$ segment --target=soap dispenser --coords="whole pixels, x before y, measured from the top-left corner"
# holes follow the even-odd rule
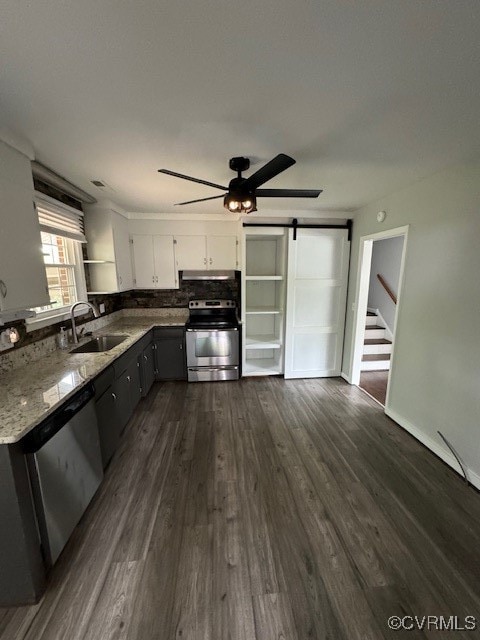
[[[66,328],[67,327],[63,326],[60,328],[60,332],[58,336],[58,344],[59,348],[64,350],[68,349],[68,337],[66,332]]]

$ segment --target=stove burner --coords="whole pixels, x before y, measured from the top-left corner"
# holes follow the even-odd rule
[[[189,302],[190,313],[186,328],[234,328],[239,326],[239,321],[237,313],[237,307],[234,300],[193,300]]]

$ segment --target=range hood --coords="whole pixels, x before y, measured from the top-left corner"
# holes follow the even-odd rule
[[[235,280],[235,270],[184,270],[182,274],[182,280],[201,280],[205,281],[210,280]]]

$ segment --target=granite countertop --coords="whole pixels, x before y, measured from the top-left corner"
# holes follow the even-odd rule
[[[129,336],[121,344],[108,351],[100,353],[85,353],[73,354],[68,351],[56,350],[37,361],[0,376],[0,444],[12,444],[17,442],[77,391],[95,377],[154,327],[163,326],[184,326],[185,319],[177,315],[157,317],[126,317],[116,321],[95,332],[93,336],[121,334]],[[92,338],[88,337],[81,340],[80,345]]]

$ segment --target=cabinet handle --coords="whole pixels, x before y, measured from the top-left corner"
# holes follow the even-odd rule
[[[137,368],[141,367],[140,366],[140,364],[137,360]]]
[[[213,260],[211,257],[209,260],[209,264],[212,265],[213,264]]]
[[[132,377],[128,376],[126,378],[129,383],[131,382],[131,378]]]
[[[116,394],[112,392],[111,395],[114,401],[118,400],[117,399],[117,398]]]
[[[3,298],[5,298],[7,295],[8,289],[4,281],[2,280],[0,280],[0,293]]]
[[[156,280],[155,280],[158,285],[158,276],[156,276]]]
[[[149,360],[147,359],[149,358],[145,355],[143,356],[145,361]]]
[[[155,283],[155,276],[152,276],[152,282]]]
[[[183,344],[180,343],[179,347],[181,351],[182,349],[183,351]]]
[[[204,261],[205,266],[207,263],[207,259],[205,256]]]

